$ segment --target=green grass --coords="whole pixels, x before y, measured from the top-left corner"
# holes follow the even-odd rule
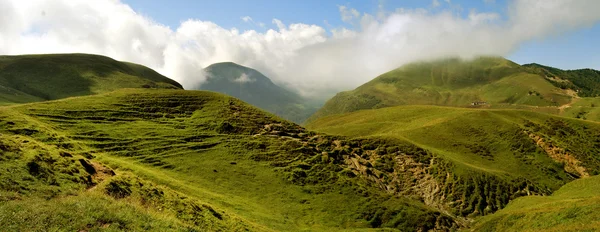
[[[600,175],[588,178],[582,179],[571,182],[562,187],[549,197],[533,196],[520,198],[512,202],[504,209],[494,214],[479,219],[471,229],[474,231],[598,231],[600,228],[600,216],[598,212],[600,208]]]
[[[429,151],[435,156],[449,163],[450,174],[456,176],[450,180],[460,178],[469,180],[474,175],[483,176],[483,183],[496,183],[485,188],[498,189],[510,193],[526,191],[535,194],[548,194],[580,175],[561,160],[555,160],[529,136],[536,136],[542,139],[545,144],[551,144],[561,150],[561,157],[567,152],[578,161],[578,165],[584,167],[588,174],[596,174],[600,169],[600,160],[597,155],[600,148],[600,124],[520,110],[492,109],[473,109],[435,106],[399,106],[372,110],[365,110],[347,114],[324,117],[309,124],[308,128],[321,132],[358,138],[390,138],[407,141]],[[485,189],[479,192],[483,198],[483,206],[492,204],[499,208],[503,207],[503,203],[493,203],[499,199],[503,201],[507,199],[490,192],[482,193],[491,189]],[[535,188],[527,190],[510,190],[510,185],[526,181],[526,186]],[[479,179],[465,184],[469,189],[478,184]],[[447,181],[446,172],[441,172],[440,181]],[[464,197],[459,200],[464,203]]]
[[[565,108],[564,110],[559,113],[562,115],[568,117],[578,118],[588,120],[596,121],[600,121],[600,98],[596,97],[597,98],[584,98],[574,99],[574,102],[570,106]]]
[[[0,56],[0,104],[35,102],[43,100],[53,100],[68,97],[94,94],[108,92],[122,88],[182,88],[180,84],[146,67],[130,63],[116,61],[110,58],[96,55],[80,54],[53,54],[45,55]]]
[[[496,57],[482,57],[472,60],[448,59],[430,62],[421,62],[409,64],[384,74],[359,87],[354,90],[340,93],[328,101],[322,108],[309,118],[308,123],[321,117],[367,109],[374,109],[402,105],[435,105],[468,107],[473,102],[487,102],[483,107],[496,107],[511,108],[515,105],[538,107],[555,107],[569,103],[572,97],[567,94],[566,90],[556,87],[542,76],[524,67],[505,59]]]
[[[552,80],[551,83],[560,88],[567,89],[572,89],[578,91],[578,95],[582,97],[596,97],[600,96],[600,71],[592,69],[564,70],[534,63],[523,65],[523,66],[528,68],[530,72],[542,75]]]
[[[0,217],[0,226],[7,231],[78,231],[84,229],[94,231],[100,230],[113,231],[142,231],[155,230],[188,231],[186,227],[176,221],[144,208],[133,206],[125,202],[116,200],[102,194],[94,193],[82,193],[78,195],[48,200],[33,198],[15,201],[6,202],[0,206],[0,211],[4,213]]]
[[[124,228],[144,228],[145,221],[159,218],[151,228],[194,228],[198,230],[217,228],[224,231],[235,230],[317,231],[358,230],[385,228],[407,231],[426,230],[436,228],[458,228],[459,219],[423,202],[414,194],[399,191],[389,192],[372,179],[376,175],[401,190],[411,185],[412,172],[401,172],[401,164],[388,164],[384,167],[377,163],[375,156],[388,160],[400,149],[405,152],[405,158],[425,162],[427,154],[409,145],[398,148],[397,144],[374,140],[353,140],[316,134],[230,97],[215,93],[198,91],[123,89],[112,93],[5,107],[0,112],[0,133],[9,136],[0,141],[13,141],[15,147],[27,140],[32,146],[30,155],[15,153],[19,161],[0,162],[0,170],[7,168],[21,171],[2,179],[6,184],[1,189],[6,193],[5,202],[10,202],[6,212],[16,211],[20,207],[36,208],[37,199],[42,198],[39,214],[45,214],[44,209],[55,207],[60,212],[71,209],[73,203],[85,198],[90,200],[72,213],[99,210],[95,215],[76,217],[77,223],[65,228],[98,227],[108,224]],[[91,183],[87,181],[88,172],[78,163],[78,159],[85,159],[113,168],[117,175],[103,180],[95,179]],[[32,175],[25,167],[43,147],[48,150],[39,162],[45,176]],[[374,165],[363,170],[348,164],[350,157],[343,154],[349,150],[361,157],[361,163],[370,162]],[[8,219],[5,226],[35,230],[37,224],[29,226],[22,220]],[[114,221],[106,220],[119,216],[121,208],[125,212],[148,212]],[[46,164],[63,161],[72,165],[65,169]],[[65,226],[65,218],[56,217],[53,226]],[[79,170],[78,174],[62,171],[74,169]],[[68,152],[73,157],[61,156],[61,152]],[[93,195],[87,195],[91,185]],[[164,192],[156,196],[147,193]],[[24,186],[14,190],[10,186]],[[383,168],[392,171],[383,174]],[[0,218],[10,216],[0,213]]]

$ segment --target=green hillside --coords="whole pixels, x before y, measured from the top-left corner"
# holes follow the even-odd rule
[[[163,88],[182,89],[180,84],[144,66],[125,62],[120,62],[104,56],[81,54],[52,54],[45,55],[0,56],[0,104],[23,103],[59,99],[74,96],[80,96],[108,92],[122,88]]]
[[[578,95],[582,97],[596,97],[600,96],[600,71],[592,69],[564,70],[534,63],[522,65],[528,68],[532,72],[542,75],[552,83],[558,87],[565,89],[572,89],[578,92]]]
[[[573,230],[595,230],[599,225],[580,222],[597,220],[594,192],[600,167],[600,123],[583,120],[600,120],[599,98],[580,97],[567,89],[563,89],[531,67],[523,67],[501,58],[481,58],[471,61],[452,59],[411,64],[383,75],[355,90],[339,94],[310,120],[306,129],[277,116],[300,120],[307,109],[299,96],[277,86],[257,71],[231,63],[216,64],[206,68],[211,76],[205,86],[236,96],[235,91],[247,98],[241,100],[215,92],[177,90],[177,83],[145,67],[98,56],[74,54],[8,57],[0,57],[0,98],[9,106],[0,106],[0,228],[10,231],[66,230],[71,231],[351,231],[562,230],[572,225]],[[246,103],[272,107],[273,115]],[[487,102],[482,105],[470,106],[470,102]],[[24,66],[35,67],[27,72]]]
[[[567,106],[562,108],[559,113],[564,116],[583,119],[588,120],[596,121],[600,121],[600,97],[588,97],[586,98],[580,98],[574,99],[572,103]]]
[[[200,90],[206,90],[218,92],[233,96],[260,108],[297,123],[302,123],[312,114],[316,111],[316,107],[307,100],[297,94],[276,85],[270,79],[259,72],[253,69],[230,62],[211,64],[205,70],[208,74],[207,81],[203,83],[195,89]]]
[[[596,231],[600,230],[600,184],[600,176],[593,177],[577,180],[567,184],[550,196],[532,196],[520,198],[512,202],[504,209],[492,215],[484,217],[477,221],[471,231]]]
[[[527,111],[500,109],[475,109],[433,106],[399,106],[324,117],[308,124],[308,128],[321,132],[358,138],[396,139],[414,144],[432,153],[432,156],[448,162],[449,171],[439,173],[434,167],[430,171],[438,180],[438,190],[430,193],[439,198],[448,210],[458,210],[458,214],[470,212],[470,216],[488,214],[503,207],[509,200],[524,195],[545,195],[551,193],[572,180],[598,174],[600,170],[600,124]],[[451,192],[465,187],[470,194],[461,196]],[[457,180],[465,181],[459,185],[449,184]],[[523,184],[515,190],[507,186],[517,186]]]
[[[125,89],[111,93],[21,105],[1,107],[0,115],[0,228],[21,231],[64,229],[74,231],[104,229],[112,230],[239,231],[346,231],[382,228],[404,231],[448,230],[464,226],[465,220],[424,201],[417,184],[427,183],[431,177],[418,168],[430,163],[431,153],[402,141],[373,139],[352,139],[315,133],[278,118],[231,97],[215,93],[198,91]],[[455,189],[457,194],[466,194],[462,189]],[[442,165],[437,170],[446,170]]]
[[[555,86],[542,76],[533,72],[529,69],[508,60],[497,57],[482,57],[472,60],[448,59],[430,62],[419,62],[406,65],[384,74],[353,90],[339,93],[329,101],[308,120],[311,121],[324,116],[339,114],[365,109],[372,109],[402,105],[426,105],[469,106],[474,102],[485,102],[477,107],[509,107],[513,105],[519,105],[543,107],[551,106],[556,107],[569,103],[572,97],[569,92]]]

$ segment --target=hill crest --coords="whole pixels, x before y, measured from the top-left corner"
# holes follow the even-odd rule
[[[0,56],[0,102],[9,103],[19,103],[52,100],[74,96],[88,95],[108,92],[122,88],[161,88],[182,89],[181,85],[175,81],[164,76],[151,69],[141,65],[127,62],[121,62],[105,56],[86,54],[44,54],[41,55]]]
[[[330,100],[308,120],[309,122],[323,116],[352,112],[365,109],[372,109],[402,105],[438,105],[468,107],[475,105],[479,107],[510,107],[514,105],[539,106],[559,106],[569,103],[572,97],[567,91],[555,86],[539,74],[533,73],[527,68],[500,57],[480,57],[472,60],[463,60],[456,58],[427,62],[417,62],[408,64],[379,76],[353,90],[339,93]],[[479,105],[474,103],[485,103]]]

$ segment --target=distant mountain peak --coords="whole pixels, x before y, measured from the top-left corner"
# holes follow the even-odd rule
[[[304,121],[315,109],[311,107],[307,107],[303,104],[307,101],[297,94],[279,86],[274,83],[266,76],[260,72],[254,69],[231,62],[220,62],[208,66],[204,69],[208,76],[207,80],[203,83],[195,88],[199,90],[207,90],[222,93],[233,96],[258,107],[289,120],[291,120],[299,123]]]
[[[269,85],[275,85],[270,79],[263,74],[258,71],[248,67],[231,62],[223,62],[217,63],[207,66],[204,70],[208,73],[207,83],[203,83],[203,86],[220,79],[228,80],[227,83],[244,84],[248,84],[256,82],[263,82]]]

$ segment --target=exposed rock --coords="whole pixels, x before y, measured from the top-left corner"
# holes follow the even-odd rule
[[[524,131],[538,146],[544,150],[546,154],[554,160],[563,164],[564,164],[564,170],[569,173],[579,178],[584,178],[590,176],[585,167],[581,166],[581,162],[573,155],[567,152],[563,149],[545,141],[542,137],[528,131]]]

